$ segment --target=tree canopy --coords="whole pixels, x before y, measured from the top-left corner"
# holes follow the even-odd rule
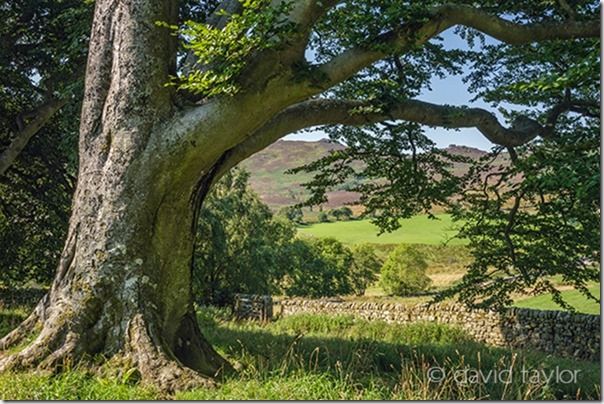
[[[454,292],[470,303],[505,304],[511,291],[545,284],[548,276],[559,272],[579,289],[598,272],[599,251],[594,251],[594,230],[600,208],[597,194],[599,147],[598,47],[600,30],[599,5],[596,1],[482,1],[316,0],[180,1],[176,0],[96,0],[90,38],[77,28],[86,25],[86,3],[19,1],[0,6],[9,27],[2,38],[4,74],[27,92],[2,95],[3,108],[13,108],[3,129],[1,167],[10,167],[29,140],[67,98],[70,72],[77,73],[86,42],[89,46],[79,131],[77,183],[65,243],[51,288],[27,320],[0,341],[2,349],[24,344],[23,349],[0,358],[0,372],[32,366],[53,368],[97,353],[106,357],[123,356],[139,370],[142,379],[167,391],[208,384],[208,378],[231,367],[203,338],[193,308],[192,259],[198,213],[213,185],[239,162],[291,132],[322,125],[350,149],[311,166],[319,171],[313,200],[320,201],[323,190],[354,172],[348,153],[366,161],[366,176],[379,179],[375,187],[359,181],[362,196],[385,231],[398,225],[398,219],[442,204],[466,221],[465,233],[477,259],[465,281],[469,287]],[[454,158],[440,152],[422,132],[423,125],[451,128],[474,127],[508,154],[511,165],[485,173],[478,165],[461,180],[446,173]],[[504,101],[518,105],[501,119],[487,109],[431,104],[417,98],[433,77],[460,72],[469,63],[468,88],[496,106]],[[444,48],[438,36],[453,26],[471,44],[486,35],[499,42],[474,52]],[[335,275],[350,260],[336,242],[324,241],[316,246],[330,258]],[[17,63],[22,46],[37,54],[23,70]],[[332,285],[337,290],[351,287],[342,279]],[[49,35],[36,37],[38,20]],[[376,163],[376,155],[386,160],[383,170]]]
[[[420,213],[431,214],[434,207],[449,210],[462,226],[459,237],[469,238],[474,261],[463,282],[439,297],[456,295],[468,304],[491,307],[502,307],[511,303],[510,295],[516,291],[552,292],[559,303],[564,304],[550,280],[556,274],[592,299],[585,283],[599,280],[599,186],[600,182],[599,39],[593,38],[539,42],[533,42],[539,35],[536,29],[527,42],[523,36],[504,32],[495,20],[476,14],[464,5],[445,5],[448,18],[455,18],[456,12],[467,11],[457,33],[468,42],[469,49],[446,49],[440,41],[434,40],[410,48],[402,55],[388,56],[330,90],[326,100],[311,101],[326,112],[323,123],[353,123],[357,126],[331,125],[325,127],[331,139],[346,144],[346,148],[296,170],[316,173],[306,187],[312,192],[307,205],[324,203],[328,191],[353,178],[364,179],[348,189],[359,193],[367,213],[384,232],[400,227],[399,220]],[[327,60],[353,44],[324,40],[333,32],[347,32],[346,41],[360,41],[385,34],[370,31],[371,9],[375,6],[375,16],[408,19],[428,18],[433,6],[424,4],[404,9],[381,7],[371,2],[351,2],[334,12],[317,41],[319,59]],[[593,17],[598,8],[594,2],[582,2],[572,11],[561,2],[485,2],[482,9],[514,17],[510,21],[538,26],[546,20],[579,22]],[[492,153],[476,163],[441,151],[424,132],[422,124],[450,128],[474,126],[494,144]],[[430,88],[432,78],[461,73],[475,98],[488,102],[510,123],[509,129],[502,126],[491,112],[477,108],[430,104],[413,98]],[[472,164],[465,176],[453,175],[453,163]],[[511,162],[504,167],[494,160],[498,154]],[[502,41],[487,41],[486,34]]]
[[[170,82],[186,103],[221,96],[232,97],[249,84],[249,72],[262,56],[305,51],[294,65],[296,79],[321,96],[290,106],[229,154],[224,169],[287,133],[324,123],[330,137],[348,147],[300,169],[317,173],[308,187],[312,192],[307,205],[323,204],[327,192],[354,178],[352,190],[360,193],[366,212],[383,231],[397,229],[399,219],[445,206],[464,224],[460,236],[470,238],[476,261],[463,286],[457,289],[466,302],[495,306],[509,303],[509,292],[529,288],[557,293],[546,277],[557,274],[587,294],[586,283],[599,277],[599,249],[595,217],[599,216],[599,135],[599,39],[595,33],[598,4],[585,0],[570,7],[564,2],[494,2],[442,4],[437,1],[403,4],[387,1],[341,1],[316,3],[305,8],[290,2],[255,1],[242,3],[235,1],[182,2],[177,25],[156,21],[163,29],[176,30],[180,36],[180,61]],[[0,159],[0,173],[28,158],[17,159],[33,135],[43,132],[25,152],[41,164],[16,167],[3,176],[2,233],[7,247],[6,268],[28,268],[35,280],[48,281],[63,233],[77,156],[73,151],[91,11],[91,3],[17,2],[2,9],[6,32],[2,64],[2,138],[5,146]],[[441,151],[423,132],[424,124],[450,128],[476,126],[494,145],[493,154],[509,155],[513,162],[509,167],[493,167],[491,156],[475,164],[462,179],[451,174],[452,164],[464,160]],[[436,78],[462,73],[470,91],[499,110],[512,126],[503,127],[492,113],[482,109],[429,104],[416,99]],[[469,44],[469,49],[447,49],[439,34],[451,26]],[[300,221],[299,209],[288,208],[289,220]],[[549,227],[567,229],[554,240]],[[5,281],[16,275],[16,269],[4,272]],[[39,206],[39,214],[30,214],[30,206]],[[361,160],[362,169],[350,163]],[[44,182],[50,193],[39,187]],[[40,256],[30,251],[46,251]]]

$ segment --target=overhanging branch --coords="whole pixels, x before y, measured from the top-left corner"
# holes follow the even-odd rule
[[[352,48],[335,57],[325,64],[318,66],[318,76],[320,83],[312,83],[315,87],[328,88],[350,77],[360,70],[388,56],[425,43],[429,40],[452,26],[461,25],[475,29],[505,43],[516,45],[549,40],[594,37],[600,37],[600,20],[580,21],[572,20],[560,22],[550,22],[530,24],[521,24],[512,22],[469,6],[448,4],[435,9],[428,20],[422,24],[412,23],[404,24],[398,29],[384,34],[376,38],[370,46]]]
[[[518,117],[509,128],[503,126],[492,113],[484,109],[438,105],[416,100],[408,100],[400,102],[386,109],[376,110],[375,105],[370,103],[350,100],[313,99],[287,108],[240,144],[227,152],[218,177],[241,161],[268,146],[285,135],[307,128],[315,126],[340,124],[354,126],[397,120],[411,121],[425,125],[449,128],[458,128],[475,127],[491,142],[506,147],[516,147],[527,143],[539,136],[550,136],[558,116],[565,110],[570,110],[569,106],[555,107],[549,115],[547,124],[543,126],[533,119],[523,116]]]

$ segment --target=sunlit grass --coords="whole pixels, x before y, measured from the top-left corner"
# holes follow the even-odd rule
[[[370,243],[385,244],[397,244],[401,243],[416,244],[441,244],[446,242],[450,245],[465,245],[465,240],[453,238],[456,234],[455,226],[449,214],[436,215],[436,219],[430,219],[424,214],[401,220],[401,227],[396,231],[379,235],[379,229],[367,219],[315,224],[299,227],[298,232],[301,236],[324,237],[333,237],[346,244]]]
[[[196,389],[168,396],[130,379],[97,375],[77,367],[54,376],[26,373],[0,375],[0,399],[11,400],[151,400],[161,398],[185,400],[239,400],[248,399],[345,400],[478,399],[528,399],[599,398],[600,363],[564,359],[536,352],[526,352],[490,347],[474,341],[459,328],[429,323],[398,325],[367,321],[349,316],[299,315],[291,316],[266,324],[248,321],[240,322],[230,321],[226,311],[213,309],[200,312],[200,322],[208,338],[221,354],[240,366],[240,372],[224,380],[215,388]],[[508,370],[518,373],[523,368],[550,371],[556,367],[580,371],[577,384],[543,383],[523,383],[515,378],[510,384],[483,382],[466,384],[457,382],[452,375],[465,369]],[[439,384],[429,379],[428,370],[435,366],[445,369],[448,374]]]
[[[575,308],[576,312],[591,314],[600,314],[600,303],[588,298],[580,292],[576,290],[564,290],[561,293],[564,300],[570,305]],[[559,305],[552,300],[551,294],[545,294],[521,299],[516,301],[515,306],[520,307],[531,308],[543,310],[563,310]],[[592,295],[599,299],[601,294],[600,288],[600,284],[594,284],[588,288]]]

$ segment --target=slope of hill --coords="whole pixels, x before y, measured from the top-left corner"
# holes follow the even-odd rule
[[[334,150],[342,150],[345,146],[332,142],[326,139],[312,142],[280,140],[241,163],[241,166],[251,173],[250,183],[252,188],[261,198],[264,202],[274,209],[304,201],[307,193],[301,185],[311,179],[312,175],[304,173],[293,174],[284,174],[287,170],[312,162]],[[329,202],[324,206],[328,208],[341,206],[355,202],[358,196],[354,193],[341,190],[328,193]],[[452,145],[447,148],[448,152],[476,159],[484,156],[487,152],[474,148],[463,146]],[[465,164],[456,164],[453,171],[460,176],[466,169]]]
[[[327,155],[330,151],[344,149],[343,145],[323,139],[315,142],[281,140],[275,143],[241,163],[241,166],[251,173],[250,183],[252,188],[266,204],[275,209],[301,202],[306,198],[307,191],[300,185],[312,179],[312,175],[304,173],[292,174],[285,174],[287,170],[307,164]],[[336,207],[355,201],[357,197],[354,193],[343,191],[334,191],[329,194],[329,201],[326,207]]]

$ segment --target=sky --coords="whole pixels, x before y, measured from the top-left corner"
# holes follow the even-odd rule
[[[432,90],[424,90],[417,99],[437,104],[462,105],[484,108],[494,113],[501,119],[500,114],[489,105],[481,101],[470,102],[473,96],[467,91],[467,87],[462,80],[463,75],[450,75],[443,79],[434,78],[431,84]],[[484,150],[488,150],[494,145],[477,130],[473,128],[466,128],[455,130],[451,130],[443,128],[433,128],[425,127],[425,133],[436,143],[437,147],[444,148],[452,144],[468,146]],[[454,33],[454,28],[450,28],[442,34],[444,44],[446,48],[468,49],[466,42]],[[328,137],[323,131],[317,130],[311,132],[297,133],[286,136],[284,140],[299,140],[314,141]],[[494,40],[487,40],[487,43],[494,43]]]

